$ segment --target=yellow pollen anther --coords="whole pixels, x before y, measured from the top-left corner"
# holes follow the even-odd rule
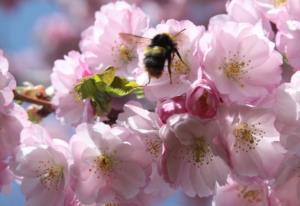
[[[128,62],[132,61],[134,57],[131,51],[128,47],[123,44],[122,43],[119,47],[119,55],[122,61],[123,60],[124,62]]]
[[[235,79],[239,78],[242,73],[243,75],[243,69],[245,65],[245,63],[243,62],[231,61],[233,62],[225,63],[224,66],[224,72],[227,77],[227,78],[231,79]]]
[[[211,156],[211,153],[209,145],[208,145],[203,137],[200,137],[196,139],[192,147],[193,160],[197,163],[200,163],[201,165],[206,162],[208,164],[209,162],[207,158],[207,156]]]
[[[188,74],[190,72],[190,68],[183,62],[177,57],[172,61],[172,65],[171,66],[177,74]]]
[[[116,203],[108,203],[104,204],[104,206],[118,206],[118,204]]]
[[[262,191],[258,190],[252,190],[248,189],[245,185],[240,191],[238,195],[240,199],[241,198],[245,200],[249,203],[258,203],[262,201]]]
[[[243,123],[239,125],[238,128],[235,129],[235,133],[236,137],[243,141],[249,142],[249,143],[253,144],[254,142],[254,138],[252,134],[251,127],[250,129],[247,123]]]
[[[108,172],[112,170],[113,166],[113,161],[112,157],[109,156],[104,154],[105,155],[101,155],[97,157],[95,161],[96,163],[97,168],[102,171],[104,172]]]
[[[155,157],[158,157],[161,153],[162,145],[162,141],[161,139],[157,137],[158,138],[146,138],[145,140],[145,144],[147,149],[147,153],[148,152]]]
[[[223,64],[221,64],[218,68],[218,69],[223,71],[224,74],[227,78],[228,79],[236,82],[240,87],[244,87],[243,80],[246,76],[244,75],[248,73],[248,70],[252,69],[251,66],[251,60],[247,60],[247,57],[244,55],[241,56],[239,53],[232,53],[230,50],[228,53],[229,56],[228,57],[224,57]]]
[[[288,2],[288,0],[274,0],[274,3],[276,7],[278,7],[285,6]]]
[[[60,184],[63,179],[64,171],[64,167],[60,165],[56,165],[49,161],[39,161],[39,164],[38,169],[36,172],[39,174],[37,175],[40,179],[41,184],[45,186],[47,190],[58,190]]]
[[[242,122],[234,129],[235,142],[234,146],[236,151],[238,152],[240,150],[246,152],[255,148],[261,140],[264,137],[262,136],[266,133],[262,130],[257,128],[257,125],[254,124],[250,125],[248,123]],[[257,124],[260,125],[260,123]]]

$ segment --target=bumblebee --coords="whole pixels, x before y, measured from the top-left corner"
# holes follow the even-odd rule
[[[170,83],[172,83],[172,72],[171,68],[172,62],[176,54],[181,62],[185,64],[178,50],[176,41],[175,40],[178,35],[184,31],[184,29],[173,36],[167,33],[158,34],[151,39],[147,39],[147,38],[130,34],[124,33],[120,33],[121,38],[127,41],[130,39],[144,39],[150,41],[150,43],[145,49],[143,62],[146,70],[149,76],[149,84],[152,77],[156,78],[160,78],[163,73],[165,67],[166,61],[170,80]],[[137,43],[142,41],[137,40],[136,43]]]

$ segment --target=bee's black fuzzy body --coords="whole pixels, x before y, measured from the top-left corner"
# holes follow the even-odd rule
[[[168,61],[168,69],[170,76],[170,82],[171,80],[171,69],[170,71],[171,62],[173,58],[175,53],[178,53],[177,46],[176,42],[175,42],[169,34],[163,33],[155,36],[151,41],[151,43],[145,50],[144,64],[146,69],[149,74],[149,77],[153,77],[158,78],[162,75],[166,61]]]

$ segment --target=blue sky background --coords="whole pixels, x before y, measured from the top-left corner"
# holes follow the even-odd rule
[[[0,8],[0,48],[6,53],[12,53],[17,52],[29,47],[33,47],[35,43],[34,36],[34,27],[37,20],[41,17],[46,16],[53,12],[57,12],[58,8],[54,3],[50,3],[50,1],[38,1],[34,0],[32,1],[25,1],[14,10],[10,11],[5,11]],[[21,206],[25,205],[24,196],[23,196],[19,186],[17,183],[12,183],[12,192],[9,194],[0,194],[0,206]],[[158,206],[173,206],[180,205],[180,199],[179,195],[175,195],[174,197],[170,198],[163,203]]]

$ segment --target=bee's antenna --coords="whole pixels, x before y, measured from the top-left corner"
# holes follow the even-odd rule
[[[175,34],[174,36],[175,38],[179,35],[186,30],[185,28]]]

